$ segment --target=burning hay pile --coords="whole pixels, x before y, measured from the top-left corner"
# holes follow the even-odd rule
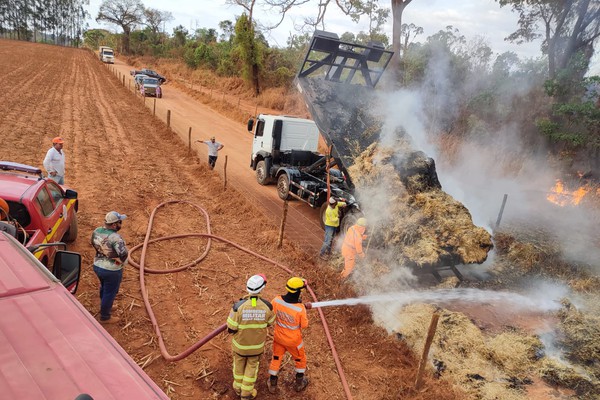
[[[365,212],[375,227],[372,232],[374,241],[379,243],[391,252],[398,263],[426,267],[484,262],[492,245],[490,234],[482,228],[474,226],[469,211],[460,203],[443,191],[437,177],[434,161],[421,152],[411,150],[410,145],[406,142],[398,141],[393,148],[381,148],[376,144],[369,146],[361,155],[357,157],[349,171],[360,194],[369,194],[370,199],[361,199]],[[386,196],[377,197],[374,193],[386,192]],[[385,214],[381,215],[381,210],[385,210]]]

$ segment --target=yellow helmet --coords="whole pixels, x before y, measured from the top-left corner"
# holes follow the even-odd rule
[[[367,219],[363,217],[362,217],[358,219],[356,223],[358,226],[365,227],[367,226]]]
[[[306,282],[304,279],[297,277],[292,277],[287,281],[286,286],[286,290],[291,293],[296,293],[306,287]]]

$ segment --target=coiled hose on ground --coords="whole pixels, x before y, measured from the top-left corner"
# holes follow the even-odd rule
[[[210,225],[210,219],[207,211],[192,202],[181,200],[175,200],[162,203],[155,207],[150,216],[144,242],[135,246],[130,249],[129,263],[139,270],[139,279],[143,301],[158,340],[161,354],[166,361],[178,361],[188,356],[226,329],[226,323],[220,326],[190,347],[177,355],[170,355],[166,348],[159,326],[151,306],[145,286],[145,273],[166,274],[183,271],[199,263],[208,255],[213,239],[230,245],[244,252],[276,266],[294,276],[294,272],[286,266],[219,236],[212,235]],[[171,269],[158,270],[145,268],[146,253],[149,243],[186,237],[204,237],[208,239],[206,248],[200,257],[185,265]],[[150,239],[154,218],[158,209],[169,204],[176,204],[178,203],[187,204],[197,209],[204,215],[208,233],[192,233],[166,236],[154,239]],[[322,308],[317,308],[333,358],[347,399],[351,400],[352,396],[326,320]],[[141,252],[139,264],[132,259],[131,254],[141,247]],[[306,288],[314,302],[318,301],[315,294],[308,284]]]

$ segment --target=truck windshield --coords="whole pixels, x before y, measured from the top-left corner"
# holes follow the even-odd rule
[[[113,52],[111,51],[104,51],[103,53],[104,55],[113,56]]]
[[[158,80],[153,78],[145,78],[144,80],[143,78],[143,83],[146,84],[154,85],[158,85]]]

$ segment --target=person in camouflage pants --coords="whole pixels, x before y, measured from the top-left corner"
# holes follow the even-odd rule
[[[112,211],[106,214],[104,226],[95,229],[91,238],[91,243],[96,251],[93,268],[100,281],[100,298],[101,302],[100,319],[100,323],[116,323],[120,318],[112,316],[112,309],[115,298],[119,290],[122,279],[123,271],[123,266],[127,263],[128,251],[125,242],[118,232],[121,229],[122,221],[128,217],[115,211]]]

